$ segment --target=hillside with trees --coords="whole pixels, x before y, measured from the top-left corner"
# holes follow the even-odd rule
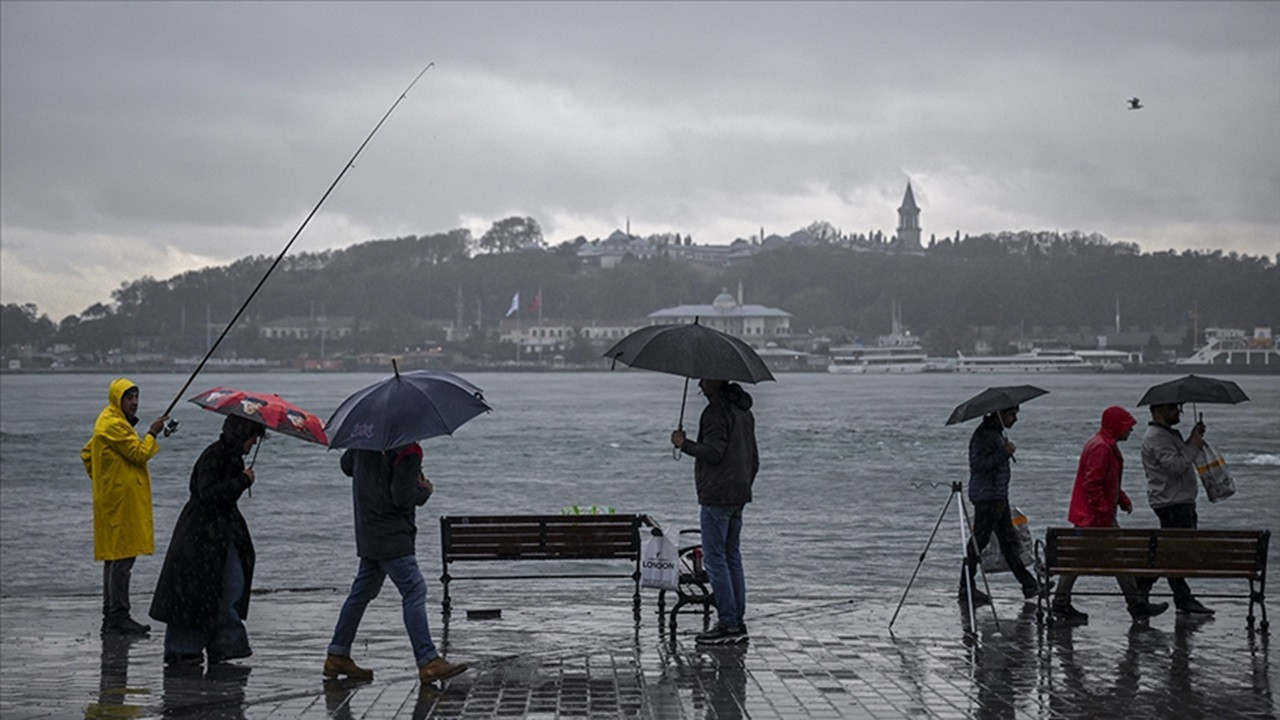
[[[480,239],[465,230],[365,242],[343,249],[285,257],[218,351],[222,355],[271,358],[315,350],[262,339],[256,328],[282,317],[352,317],[361,331],[328,349],[336,355],[396,351],[440,341],[439,325],[451,321],[474,330],[472,344],[490,342],[516,291],[528,301],[540,289],[543,314],[576,323],[642,318],[657,309],[685,303],[707,303],[722,290],[743,286],[747,301],[792,312],[793,334],[839,340],[888,332],[891,302],[901,303],[903,320],[934,355],[968,348],[978,328],[1062,328],[1101,333],[1114,326],[1117,304],[1125,327],[1173,329],[1196,326],[1271,327],[1280,324],[1280,270],[1271,258],[1198,251],[1142,253],[1134,246],[1080,233],[1014,232],[932,241],[922,253],[900,254],[878,237],[843,238],[834,232],[806,234],[807,242],[760,251],[724,267],[709,267],[664,256],[628,257],[607,270],[584,262],[577,250],[590,241],[580,237],[549,248],[535,219],[515,217],[496,222]],[[124,282],[110,299],[54,323],[33,305],[5,304],[0,329],[5,355],[58,348],[85,364],[100,363],[123,348],[179,356],[201,355],[242,304],[276,258],[258,255],[160,280],[148,276]]]

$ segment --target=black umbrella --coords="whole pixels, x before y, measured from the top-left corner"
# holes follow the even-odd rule
[[[416,371],[400,374],[393,364],[395,376],[359,390],[342,402],[325,425],[330,448],[349,448],[375,450],[387,450],[431,437],[448,434],[481,413],[491,411],[480,389],[459,376],[446,372]]]
[[[1235,404],[1250,400],[1236,382],[1192,375],[1155,385],[1149,388],[1138,403],[1139,406],[1170,404],[1179,404],[1187,402],[1198,403]]]
[[[699,324],[696,318],[693,324],[656,325],[639,329],[625,337],[607,351],[603,356],[631,367],[652,370],[685,377],[685,398],[690,378],[709,379],[754,383],[774,379],[766,364],[748,344],[735,337]],[[685,402],[683,397],[678,427],[682,429]]]
[[[1020,386],[990,387],[973,397],[957,405],[946,422],[947,426],[1018,406],[1027,401],[1048,393],[1046,390],[1029,385]]]

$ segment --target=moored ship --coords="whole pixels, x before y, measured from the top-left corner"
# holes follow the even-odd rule
[[[1190,356],[1167,363],[1142,365],[1139,369],[1144,372],[1217,375],[1258,374],[1280,374],[1280,338],[1275,337],[1270,327],[1257,327],[1249,336],[1244,330],[1229,328],[1208,328],[1205,332],[1205,344]]]
[[[889,335],[880,336],[874,346],[866,346],[859,344],[832,347],[829,352],[828,372],[839,374],[907,373],[925,372],[926,367],[926,355],[917,338],[903,329],[900,317],[900,309],[896,302],[893,306],[892,331]]]
[[[978,373],[1096,372],[1102,371],[1102,366],[1089,362],[1074,351],[1065,350],[1034,349],[1028,352],[1001,356],[968,356],[958,353],[954,368],[955,372]]]

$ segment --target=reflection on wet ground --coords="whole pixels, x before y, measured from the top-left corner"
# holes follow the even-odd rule
[[[343,594],[326,590],[256,596],[248,623],[255,655],[232,664],[166,670],[162,665],[162,628],[149,638],[98,637],[95,598],[0,598],[0,717],[9,718],[429,718],[530,717],[680,718],[915,717],[953,718],[1210,717],[1277,717],[1268,638],[1245,629],[1243,603],[1222,602],[1216,618],[1169,614],[1131,627],[1121,601],[1094,600],[1088,625],[1039,626],[1032,606],[1008,598],[970,622],[947,593],[918,590],[888,632],[894,601],[880,603],[831,597],[753,598],[748,644],[703,648],[692,642],[703,621],[700,613],[681,615],[675,632],[659,622],[650,597],[639,629],[632,622],[628,592],[586,588],[591,594],[538,587],[536,592],[485,592],[470,599],[503,611],[497,619],[469,620],[463,604],[446,624],[431,607],[435,639],[451,659],[470,662],[472,669],[441,687],[418,685],[396,602],[374,602],[362,626],[353,655],[376,673],[374,681],[324,680],[318,673]]]

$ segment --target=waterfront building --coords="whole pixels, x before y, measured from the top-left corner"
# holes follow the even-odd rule
[[[294,317],[285,317],[263,323],[258,327],[259,337],[276,340],[317,340],[322,338],[328,340],[343,339],[352,334],[355,328],[355,321],[353,317],[306,317],[296,316]]]
[[[648,315],[650,325],[693,323],[696,318],[700,324],[739,338],[756,347],[764,347],[766,343],[789,336],[792,314],[780,309],[756,304],[743,303],[742,287],[739,283],[738,294],[736,298],[725,290],[709,304],[690,304],[661,309]]]

